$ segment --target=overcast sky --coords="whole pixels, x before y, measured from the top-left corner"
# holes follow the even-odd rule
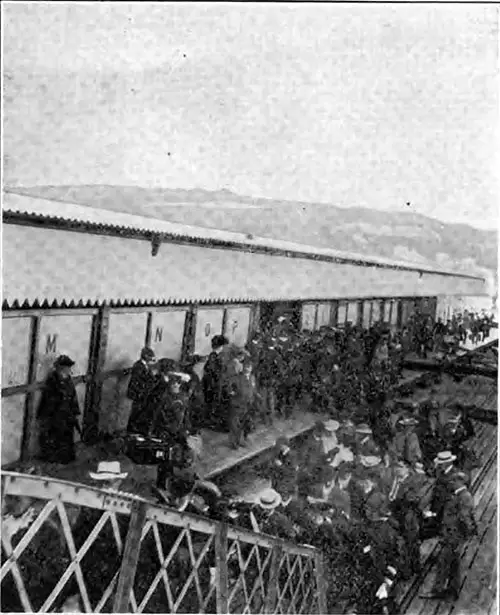
[[[97,183],[182,188],[228,189],[247,195],[401,210],[409,200],[415,211],[450,221],[464,221],[484,228],[497,226],[498,174],[498,8],[493,5],[204,4],[90,3],[80,5],[59,3],[4,4],[4,127],[5,183],[13,185]]]

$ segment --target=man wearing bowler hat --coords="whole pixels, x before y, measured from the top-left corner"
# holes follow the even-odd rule
[[[146,399],[154,384],[155,379],[150,367],[155,363],[155,356],[153,350],[148,347],[144,347],[141,351],[140,359],[133,365],[130,379],[127,390],[127,398],[132,400],[132,406],[127,428],[128,433],[133,433],[137,431],[137,424],[140,419],[143,412]]]

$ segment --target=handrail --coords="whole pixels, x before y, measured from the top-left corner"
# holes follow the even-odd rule
[[[129,493],[112,491],[45,476],[36,476],[13,472],[2,472],[2,524],[5,530],[1,537],[3,554],[0,571],[0,583],[11,581],[11,592],[14,585],[22,610],[47,611],[64,599],[64,591],[71,577],[75,576],[85,611],[142,612],[160,589],[164,589],[163,612],[183,612],[185,600],[197,600],[196,608],[200,612],[262,612],[263,606],[272,607],[269,612],[325,612],[325,584],[322,575],[321,553],[313,547],[292,544],[283,540],[159,505]],[[61,553],[67,547],[70,556],[61,566],[61,575],[42,597],[32,596],[29,576],[21,562],[31,548],[37,553],[47,547],[43,539],[36,538],[44,524],[53,529],[61,541]],[[111,523],[115,541],[111,546],[118,553],[115,567],[94,598],[96,588],[86,581],[85,558],[104,538],[102,529]],[[6,525],[9,502],[21,498],[22,514],[31,509],[32,516],[21,529],[16,528],[11,515],[12,532]],[[90,533],[81,546],[76,538],[83,508],[95,511]],[[215,586],[208,581],[210,569],[217,571]],[[128,527],[126,537],[120,538],[120,525],[122,529]],[[289,570],[288,578],[283,578],[283,570]]]

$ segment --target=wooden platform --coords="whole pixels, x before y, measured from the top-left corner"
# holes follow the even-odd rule
[[[497,529],[497,431],[491,425],[475,421],[476,434],[474,448],[482,461],[482,467],[474,472],[472,490],[476,506],[476,514],[479,530],[479,538],[472,541],[465,547],[462,556],[462,570],[463,582],[458,601],[453,603],[420,599],[419,594],[431,591],[435,575],[436,562],[440,547],[438,540],[426,541],[422,547],[423,574],[399,585],[397,589],[399,608],[398,612],[410,615],[491,615],[496,612],[496,598],[497,592],[496,577]]]

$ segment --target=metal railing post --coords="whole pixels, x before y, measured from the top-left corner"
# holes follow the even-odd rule
[[[268,590],[266,598],[264,612],[267,613],[273,613],[275,609],[278,595],[279,568],[283,551],[283,546],[280,542],[273,546],[271,558],[269,579],[268,586]]]
[[[224,614],[228,613],[228,594],[229,592],[227,558],[228,560],[228,528],[227,524],[221,523],[216,526],[215,541],[215,549],[217,576],[216,594],[217,610],[217,614]]]
[[[327,600],[326,596],[327,590],[327,585],[325,577],[325,571],[324,567],[323,554],[319,552],[315,554],[316,564],[316,579],[318,594],[318,603],[319,611],[320,615],[324,615],[327,614]]]
[[[129,526],[122,558],[121,565],[113,607],[113,613],[125,613],[129,612],[129,605],[130,595],[132,590],[136,572],[140,549],[142,531],[144,526],[148,504],[147,502],[134,502],[132,509]]]

